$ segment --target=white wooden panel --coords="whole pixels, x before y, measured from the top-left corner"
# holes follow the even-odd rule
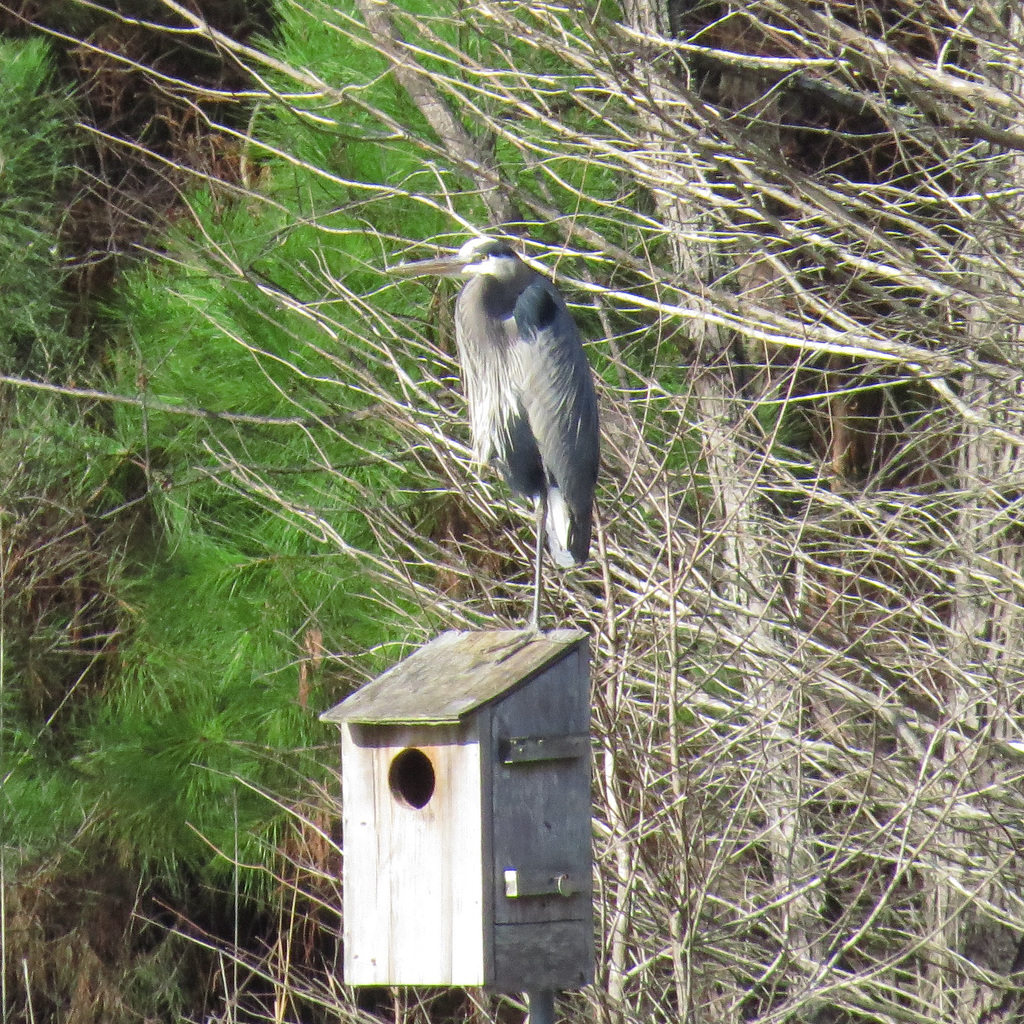
[[[374,727],[345,724],[342,729],[345,983],[353,985],[478,985],[484,983],[480,753],[473,722],[463,726]],[[394,757],[409,747],[416,747],[432,760],[436,790],[423,808],[410,807],[392,794],[388,776]]]

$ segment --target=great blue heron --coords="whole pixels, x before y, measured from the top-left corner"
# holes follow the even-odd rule
[[[480,465],[494,461],[512,490],[535,501],[537,529],[532,626],[539,629],[542,560],[545,534],[553,561],[564,568],[586,561],[590,547],[594,493],[599,461],[598,415],[592,374],[574,321],[557,287],[519,258],[508,243],[487,236],[468,240],[455,255],[395,266],[394,272],[403,276],[433,275],[466,277],[456,303],[456,341],[465,383],[475,458]]]

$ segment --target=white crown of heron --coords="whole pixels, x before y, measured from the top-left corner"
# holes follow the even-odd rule
[[[503,280],[511,279],[516,273],[518,260],[507,256],[487,255],[483,260],[473,260],[476,255],[485,245],[500,241],[490,236],[479,236],[470,239],[461,246],[456,258],[465,264],[461,270],[461,274],[467,276],[488,276]]]

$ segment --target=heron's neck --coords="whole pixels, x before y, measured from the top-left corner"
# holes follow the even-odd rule
[[[509,279],[500,279],[489,276],[481,276],[468,283],[465,288],[473,290],[489,316],[500,319],[505,319],[513,313],[517,300],[532,278],[534,273],[527,265],[522,265],[515,276]]]

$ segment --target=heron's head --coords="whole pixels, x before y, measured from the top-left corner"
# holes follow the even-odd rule
[[[512,281],[524,265],[508,242],[485,236],[470,238],[454,255],[410,263],[399,264],[390,271],[397,276],[437,276],[460,277],[488,276],[501,281]]]

